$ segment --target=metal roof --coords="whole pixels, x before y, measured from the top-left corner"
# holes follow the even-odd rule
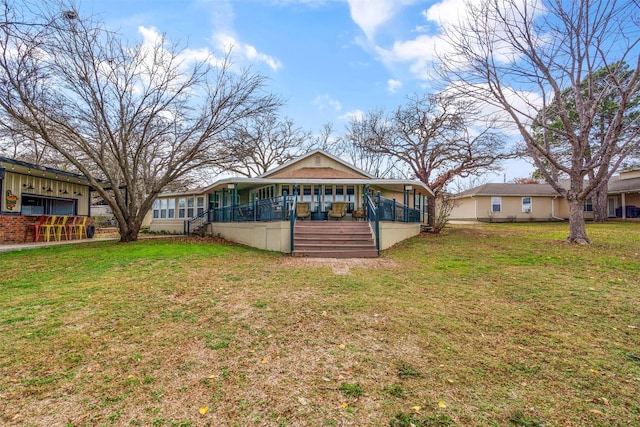
[[[59,179],[58,176],[62,176],[67,178],[67,182],[71,177],[77,180],[88,181],[88,179],[83,175],[57,169],[47,167],[5,157],[0,157],[0,165],[4,165],[7,171],[25,174],[38,175],[52,179]]]

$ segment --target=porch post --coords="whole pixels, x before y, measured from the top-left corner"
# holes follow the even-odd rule
[[[622,218],[625,219],[626,219],[626,202],[625,193],[621,193],[622,209]]]
[[[381,238],[380,231],[380,216],[381,208],[380,210],[381,204],[381,193],[379,190],[376,197],[377,199],[376,211],[377,210],[375,217],[375,224],[376,244],[376,248],[379,255],[381,246],[380,242]]]

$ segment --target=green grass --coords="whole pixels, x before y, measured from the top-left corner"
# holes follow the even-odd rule
[[[637,425],[640,418],[640,223],[588,224],[592,246],[565,245],[566,224],[491,224],[450,227],[443,235],[421,235],[384,252],[378,263],[353,263],[347,275],[336,275],[329,266],[237,246],[197,240],[148,240],[125,245],[109,241],[0,254],[0,426],[210,425],[313,426],[324,425],[395,426],[622,426]]]

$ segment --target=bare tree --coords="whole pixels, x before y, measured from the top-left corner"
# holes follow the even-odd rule
[[[583,204],[593,191],[609,179],[627,155],[637,147],[640,141],[637,137],[621,140],[621,136],[638,123],[625,121],[625,113],[640,84],[639,28],[633,21],[639,15],[636,2],[610,0],[602,2],[593,1],[531,0],[484,0],[477,2],[468,2],[464,17],[446,33],[451,50],[440,59],[446,79],[470,97],[496,107],[506,113],[506,120],[517,127],[536,166],[548,183],[568,200],[570,213],[569,242],[588,243],[583,211]],[[611,118],[598,146],[590,150],[589,140],[598,112],[606,99],[613,92],[619,103]],[[569,109],[563,99],[563,90],[572,92],[576,108]],[[619,80],[620,68],[625,61],[632,66],[628,78]],[[599,69],[605,74],[606,90],[598,86],[596,76]],[[553,140],[567,141],[569,152],[557,149]],[[535,135],[531,126],[537,117],[542,137]],[[551,104],[557,113],[554,117],[544,117]],[[561,178],[564,173],[570,184],[563,187]]]
[[[321,150],[338,157],[342,157],[344,150],[343,137],[334,134],[333,124],[329,122],[323,124],[319,132],[311,137],[308,144],[306,144],[304,148],[306,151]]]
[[[385,153],[380,150],[372,149],[370,142],[378,140],[383,135],[388,135],[385,122],[386,119],[383,111],[373,111],[366,114],[361,118],[352,118],[347,126],[345,134],[342,139],[342,151],[344,156],[354,165],[366,172],[377,177],[392,177],[395,165],[399,160],[393,158],[389,153]]]
[[[455,177],[478,176],[493,169],[501,160],[510,158],[514,155],[508,150],[504,141],[499,132],[489,123],[481,130],[474,134],[470,127],[479,117],[472,105],[451,94],[438,95],[416,96],[409,99],[406,105],[399,107],[388,117],[378,113],[369,114],[367,123],[369,127],[363,147],[372,152],[393,157],[409,167],[415,177],[430,187],[436,198]],[[435,219],[435,198],[429,201],[429,217]]]
[[[230,128],[227,134],[224,152],[221,156],[224,160],[218,164],[224,169],[248,177],[259,176],[271,168],[284,163],[300,155],[302,147],[309,134],[296,127],[291,119],[280,120],[273,114],[268,115],[249,117],[238,122]]]
[[[81,16],[70,3],[50,3],[36,7],[24,1],[5,5],[4,25],[0,25],[0,120],[13,134],[36,139],[38,144],[55,149],[79,172],[85,175],[96,192],[110,205],[117,220],[122,242],[135,241],[144,217],[158,194],[168,185],[197,168],[215,163],[223,142],[222,137],[229,128],[245,118],[268,113],[281,104],[277,98],[263,92],[265,78],[249,71],[234,71],[228,55],[221,59],[210,57],[194,60],[189,57],[189,51],[170,44],[162,36],[131,46],[127,45],[118,34],[108,31],[102,23]]]
[[[583,81],[582,85],[583,89],[591,86],[591,90],[609,93],[600,93],[601,99],[590,132],[588,143],[584,153],[587,161],[592,161],[591,153],[597,153],[602,144],[616,112],[620,107],[617,90],[613,89],[621,82],[623,83],[633,75],[627,64],[612,64],[617,73],[615,82],[607,82],[611,77],[608,70],[600,69],[587,81]],[[636,138],[638,134],[637,121],[639,114],[640,96],[637,92],[630,99],[624,115],[624,124],[614,151],[614,157],[618,157],[620,149],[624,148],[628,139]],[[608,216],[607,201],[607,187],[608,181],[603,180],[593,191],[591,195],[593,210],[593,218],[595,222],[605,222]],[[571,153],[571,145],[558,133],[552,139],[547,135],[548,146],[553,144],[559,158],[564,155],[563,163],[567,163],[570,159]],[[562,92],[563,101],[575,126],[579,126],[579,115],[574,112],[576,104],[573,90],[567,89]],[[558,118],[557,110],[553,101],[542,115],[554,128],[563,129],[562,121]],[[545,137],[544,126],[540,126],[537,119],[531,128],[540,139]],[[593,181],[596,171],[592,169],[588,171],[587,178]],[[632,156],[633,152],[627,155]],[[555,124],[551,121],[555,119]]]

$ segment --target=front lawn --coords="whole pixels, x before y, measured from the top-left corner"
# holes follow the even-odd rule
[[[496,224],[453,226],[442,236],[421,235],[384,252],[378,260],[327,264],[203,240],[152,240],[126,244],[99,242],[0,254],[0,425],[17,426],[467,426],[631,426],[640,422],[640,224],[588,225],[592,246],[573,246],[562,243],[567,233],[567,224]]]

